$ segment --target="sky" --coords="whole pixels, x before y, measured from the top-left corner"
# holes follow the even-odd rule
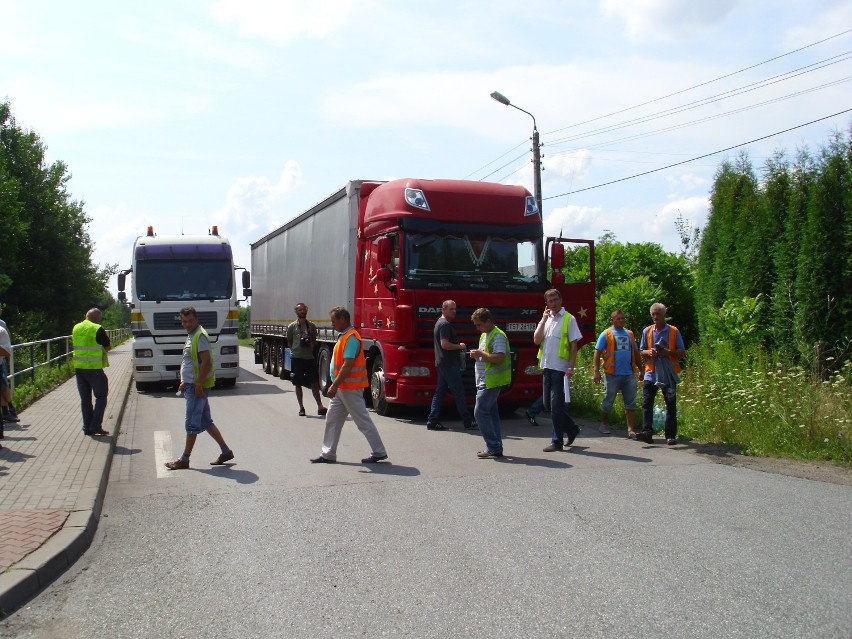
[[[96,264],[129,268],[133,241],[151,225],[158,234],[205,234],[214,225],[231,240],[238,265],[250,268],[250,244],[355,179],[452,178],[522,184],[533,191],[532,113],[541,138],[544,227],[547,233],[594,240],[611,231],[622,242],[657,242],[672,252],[680,249],[676,218],[699,228],[705,225],[713,179],[722,162],[746,152],[759,173],[769,157],[780,151],[792,159],[802,147],[816,154],[835,131],[849,131],[852,120],[852,4],[846,0],[492,0],[412,1],[370,0],[149,0],[145,2],[0,0],[0,100],[8,100],[17,125],[39,135],[49,162],[63,161],[72,177],[67,185],[72,198],[84,203]],[[497,90],[528,114],[489,98]]]

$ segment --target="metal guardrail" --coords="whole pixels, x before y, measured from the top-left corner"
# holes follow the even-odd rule
[[[15,379],[19,376],[29,373],[31,380],[35,381],[36,370],[40,367],[69,359],[73,353],[71,347],[71,336],[67,335],[48,339],[12,345],[12,351],[9,361],[9,378],[10,386],[14,391]],[[107,329],[108,336],[113,343],[122,342],[131,336],[131,332],[129,328]],[[18,370],[16,366],[16,360],[21,356],[16,357],[16,351],[26,351],[29,355],[29,367]]]

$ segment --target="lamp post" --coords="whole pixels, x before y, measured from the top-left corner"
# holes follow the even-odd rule
[[[490,93],[491,98],[500,103],[514,108],[525,113],[531,117],[533,121],[533,130],[532,143],[534,175],[534,195],[540,214],[543,218],[541,183],[541,162],[539,136],[536,124],[535,117],[529,112],[511,103],[509,99],[497,91]]]

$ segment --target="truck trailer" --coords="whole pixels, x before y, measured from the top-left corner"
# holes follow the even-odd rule
[[[544,238],[542,218],[534,197],[522,186],[455,180],[399,179],[387,182],[355,180],[251,245],[251,268],[254,275],[251,310],[251,331],[255,341],[255,359],[269,375],[289,378],[289,348],[285,329],[295,318],[294,306],[301,301],[309,306],[309,318],[318,325],[318,339],[315,352],[323,388],[330,381],[328,367],[336,337],[327,314],[335,306],[347,307],[363,340],[370,381],[369,397],[376,412],[386,416],[398,405],[424,406],[429,404],[437,383],[432,330],[446,299],[456,300],[458,310],[454,326],[461,340],[472,347],[479,341],[470,318],[476,308],[489,307],[498,326],[506,332],[511,346],[512,384],[501,393],[500,404],[507,412],[532,401],[543,392],[532,335],[544,309],[543,292],[555,286],[561,290],[566,309],[577,318],[585,342],[595,338],[594,242],[588,239]],[[572,253],[572,265],[583,261],[581,281],[564,282],[563,273],[548,271],[564,267],[566,246]],[[463,378],[470,403],[475,397],[472,363],[469,359]]]
[[[239,347],[237,334],[239,326],[239,290],[236,283],[235,272],[242,269],[243,296],[250,294],[250,274],[245,269],[234,265],[231,245],[227,239],[220,236],[217,226],[207,235],[156,236],[152,227],[148,227],[146,235],[138,237],[134,243],[131,267],[118,273],[118,298],[129,305],[131,312],[133,374],[137,391],[178,384],[186,332],[182,327],[179,310],[190,305],[196,309],[200,325],[208,332],[215,366],[214,373],[219,387],[234,387],[239,375]],[[125,291],[126,277],[132,273],[129,302]]]

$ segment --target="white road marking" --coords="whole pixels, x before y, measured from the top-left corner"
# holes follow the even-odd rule
[[[172,440],[170,431],[154,431],[154,441],[155,463],[157,478],[163,478],[175,474],[171,471],[164,467],[164,463],[172,459]]]

